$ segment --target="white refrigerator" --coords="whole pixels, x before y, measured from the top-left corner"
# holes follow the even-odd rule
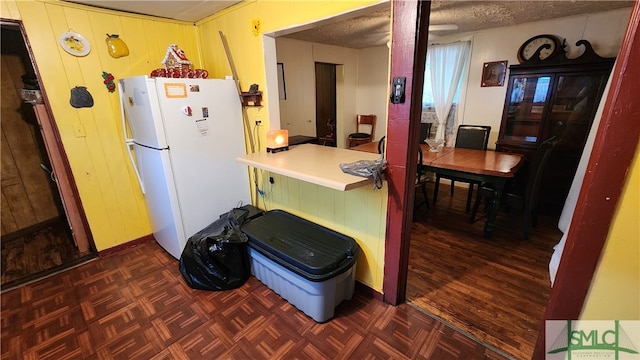
[[[251,199],[248,168],[234,159],[246,154],[241,104],[234,80],[211,79],[151,78],[143,75],[119,80],[119,87],[125,144],[145,198],[154,237],[159,244],[172,256],[179,259],[189,237],[205,227],[236,206],[250,204]]]

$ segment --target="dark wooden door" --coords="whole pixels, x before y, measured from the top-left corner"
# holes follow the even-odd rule
[[[32,105],[23,102],[18,89],[27,88],[25,80],[30,81],[36,77],[34,71],[28,67],[28,55],[19,27],[2,26],[2,52],[1,56],[2,74],[2,109],[0,127],[2,134],[2,167],[1,171],[2,183],[0,187],[2,195],[2,220],[1,233],[3,237],[13,233],[36,227],[40,224],[47,224],[64,215],[61,200],[54,182],[44,170],[52,168],[47,155]]]
[[[332,64],[315,62],[316,93],[316,134],[319,138],[328,137],[334,141],[326,143],[336,147],[336,65]]]
[[[23,103],[17,90],[27,86],[40,87],[37,77],[37,65],[32,62],[27,40],[24,36],[24,29],[20,21],[2,20],[2,87],[3,91],[2,128],[2,234],[15,233],[41,225],[52,219],[59,219],[66,224],[76,248],[81,255],[89,255],[96,252],[85,215],[57,128],[46,101],[45,89],[41,89],[45,103],[29,104]],[[10,177],[12,168],[4,165],[15,164],[13,174],[18,174],[22,182],[10,190],[19,192],[22,185],[25,196],[20,197],[6,197],[6,178]],[[33,214],[28,214],[25,210],[33,209]],[[36,221],[31,224],[24,221]],[[14,105],[7,107],[5,103]]]

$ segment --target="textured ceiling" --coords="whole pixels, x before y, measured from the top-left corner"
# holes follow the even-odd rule
[[[243,0],[135,0],[131,1],[113,0],[68,0],[68,2],[78,3],[102,8],[118,10],[134,13],[149,15],[178,20],[195,22],[242,1]]]
[[[430,20],[430,25],[453,24],[459,25],[457,30],[437,31],[431,32],[430,39],[438,36],[512,25],[553,18],[590,13],[624,7],[632,7],[633,0],[621,1],[471,1],[432,1]],[[361,48],[384,45],[389,41],[390,12],[388,5],[382,10],[379,6],[372,12],[343,20],[338,19],[333,22],[324,22],[318,27],[285,35],[290,38],[353,48]]]
[[[473,1],[456,0],[452,1],[432,1],[430,23],[434,25],[439,24],[458,24],[458,30],[431,32],[430,39],[440,35],[444,35],[512,25],[540,20],[582,14],[633,6],[633,0],[613,1],[576,0],[546,1]],[[390,2],[385,2],[371,7],[303,26],[297,29],[287,29],[274,35],[308,41],[353,48],[363,48],[384,45],[389,41],[390,15]],[[155,1],[73,0],[72,2],[180,20],[195,22],[235,4],[241,1],[205,0]]]

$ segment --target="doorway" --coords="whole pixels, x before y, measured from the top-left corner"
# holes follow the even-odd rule
[[[1,255],[2,265],[1,284],[4,291],[35,280],[95,257],[95,251],[88,246],[87,229],[83,226],[73,228],[69,224],[67,210],[73,208],[77,215],[81,214],[73,198],[66,201],[59,188],[73,186],[64,172],[53,170],[57,168],[49,149],[52,142],[45,139],[44,130],[52,125],[42,123],[47,114],[36,70],[31,61],[21,28],[18,24],[3,21],[1,28],[1,75],[2,83],[1,144],[2,148],[1,189]],[[80,246],[76,245],[76,235],[81,236]]]
[[[336,99],[336,65],[327,63],[315,62],[316,100],[316,133],[321,145],[337,147],[336,136],[336,116],[337,112]]]

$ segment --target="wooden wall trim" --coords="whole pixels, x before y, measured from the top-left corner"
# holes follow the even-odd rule
[[[633,159],[638,148],[638,140],[640,136],[640,103],[637,99],[635,84],[640,77],[640,35],[638,29],[640,22],[640,2],[635,2],[613,73],[613,77],[583,183],[588,185],[581,188],[563,253],[545,314],[545,320],[571,320],[579,318],[611,226]],[[545,355],[545,340],[543,323],[534,354],[534,359],[543,359]]]
[[[418,137],[409,134],[419,134],[422,91],[426,54],[428,21],[431,2],[411,0],[394,0],[392,4],[392,37],[390,78],[399,77],[406,77],[406,87],[405,102],[398,104],[389,103],[386,141],[387,145],[386,158],[388,162],[387,171],[387,179],[389,185],[385,242],[385,271],[383,283],[384,301],[396,305],[404,301],[406,288],[411,231],[415,191],[414,185],[416,173],[407,169],[414,169],[417,161],[417,151],[409,151],[418,147]]]
[[[63,206],[66,214],[66,218],[71,228],[74,241],[81,255],[89,252],[90,248],[88,233],[83,222],[84,215],[77,205],[78,199],[72,185],[73,182],[65,166],[66,158],[60,148],[60,144],[56,140],[56,134],[52,120],[44,104],[35,104],[34,109],[40,128],[51,164],[56,181],[58,189],[63,200]]]
[[[98,254],[101,257],[109,256],[117,253],[121,252],[126,249],[137,246],[144,243],[156,241],[152,234],[149,234],[142,237],[126,242],[104,250],[99,251]]]

